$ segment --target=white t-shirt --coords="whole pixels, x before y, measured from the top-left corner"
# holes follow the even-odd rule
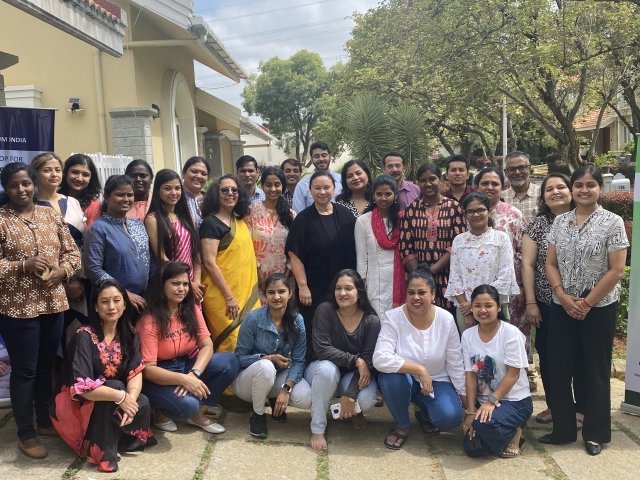
[[[424,365],[427,369],[432,379],[436,381],[446,381],[452,383],[458,394],[465,395],[464,371],[460,342],[455,322],[451,314],[440,307],[432,306],[437,310],[431,326],[425,330],[415,328],[406,317],[401,306],[387,311],[385,320],[381,320],[381,327],[373,357],[374,367],[379,371],[385,373],[396,373],[406,361]]]
[[[494,392],[505,376],[507,365],[516,368],[520,368],[519,378],[508,393],[502,399],[510,401],[518,401],[531,396],[526,370],[529,365],[525,347],[525,338],[518,328],[502,320],[500,326],[492,339],[486,343],[479,337],[477,325],[464,331],[461,340],[465,371],[476,372],[478,379],[478,386],[477,397],[480,403],[486,401],[488,396]]]

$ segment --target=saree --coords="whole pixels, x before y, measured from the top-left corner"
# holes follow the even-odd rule
[[[213,339],[215,351],[228,352],[234,352],[237,341],[238,329],[247,314],[251,311],[260,307],[256,259],[250,231],[245,222],[235,218],[231,220],[230,231],[220,239],[216,262],[239,307],[238,317],[231,319],[226,316],[226,302],[223,294],[215,284],[205,268],[202,273],[202,283],[205,287],[203,302],[203,312]],[[202,227],[206,228],[204,221]]]

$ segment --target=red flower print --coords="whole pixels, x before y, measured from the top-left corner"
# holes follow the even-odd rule
[[[114,378],[117,374],[117,368],[114,364],[110,364],[105,366],[105,369],[104,373],[105,377],[110,378]]]
[[[87,461],[93,464],[98,465],[100,464],[104,456],[104,453],[97,444],[93,443],[90,447],[88,452]]]

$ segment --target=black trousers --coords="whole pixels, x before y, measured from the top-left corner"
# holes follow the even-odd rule
[[[549,365],[548,356],[548,343],[550,316],[550,311],[551,307],[542,302],[538,301],[537,302],[541,317],[540,326],[536,328],[535,341],[535,348],[538,353],[540,362],[540,375],[547,398],[547,406],[551,407],[548,403],[548,393],[550,389],[549,380],[549,369],[554,367]],[[580,413],[584,414],[584,401],[586,394],[586,373],[583,369],[579,368],[574,370],[573,385],[573,393],[576,411]],[[583,365],[582,351],[579,345],[576,354],[576,365]]]
[[[547,398],[553,417],[553,425],[552,440],[560,442],[568,442],[577,440],[577,431],[575,417],[576,410],[571,389],[572,378],[577,370],[582,370],[585,376],[586,392],[584,400],[584,422],[582,434],[584,440],[605,443],[611,441],[611,418],[610,379],[611,363],[616,316],[617,302],[604,307],[592,308],[584,320],[575,320],[567,314],[562,306],[554,303],[551,307],[548,336],[548,378],[549,390]],[[583,353],[581,363],[577,362],[580,349]]]

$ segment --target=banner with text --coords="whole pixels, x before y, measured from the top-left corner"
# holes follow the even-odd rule
[[[54,152],[54,132],[55,110],[47,109],[0,107],[0,170],[9,163],[19,161],[29,164],[36,155],[43,152]]]
[[[629,290],[628,330],[627,335],[627,355],[625,381],[625,397],[621,407],[623,411],[640,415],[640,348],[636,347],[640,344],[640,295],[631,292],[640,292],[640,136],[638,136],[636,146],[636,169],[634,189],[633,222],[634,227],[632,231],[631,247],[631,274]]]

